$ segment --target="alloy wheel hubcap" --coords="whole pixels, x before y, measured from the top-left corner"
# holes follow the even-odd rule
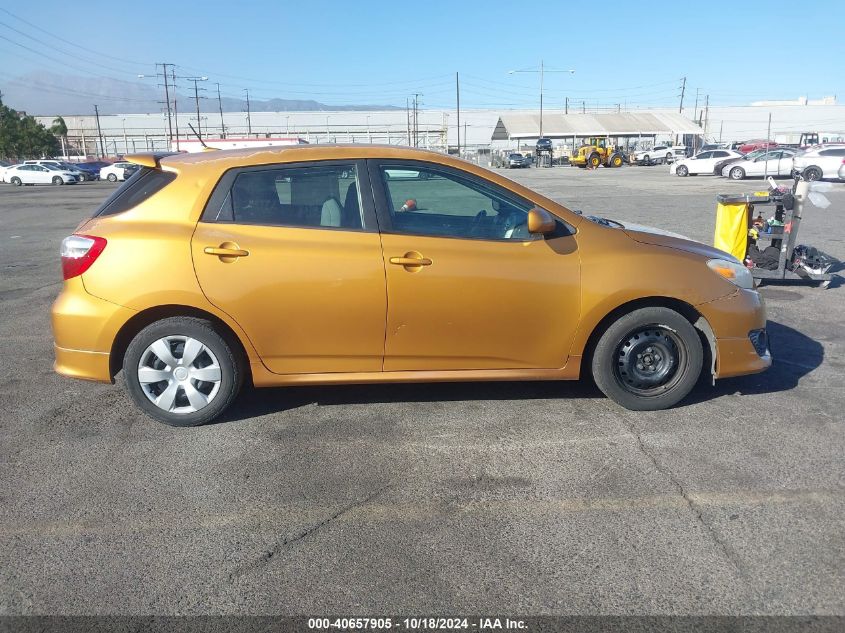
[[[218,359],[208,347],[197,339],[180,335],[173,335],[159,339],[147,347],[141,356],[138,366],[138,380],[142,390],[149,400],[159,408],[170,413],[185,414],[195,412],[207,406],[216,396],[220,388],[222,373]]]

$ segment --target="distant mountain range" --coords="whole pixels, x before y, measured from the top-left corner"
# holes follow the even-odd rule
[[[97,78],[61,75],[45,71],[36,71],[18,77],[1,85],[3,103],[11,108],[24,111],[32,115],[48,116],[92,114],[94,104],[98,105],[101,114],[152,113],[163,110],[163,89],[151,78],[148,83],[116,80],[109,78]],[[255,112],[305,111],[387,110],[402,109],[391,105],[329,105],[313,100],[275,98],[267,100],[261,100],[250,98],[250,109]],[[193,111],[196,106],[192,95],[186,95],[183,81],[177,103],[179,112]],[[224,112],[246,111],[246,100],[224,97],[221,100]],[[216,111],[218,107],[216,95],[208,86],[215,87],[207,81],[205,95],[207,99],[200,103],[203,111]],[[172,92],[169,98],[174,99]]]

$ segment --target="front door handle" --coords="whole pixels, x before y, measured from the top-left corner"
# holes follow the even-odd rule
[[[225,242],[216,247],[208,246],[202,250],[206,254],[219,257],[222,262],[232,262],[241,257],[245,257],[249,255],[249,250],[240,249],[236,243],[230,242]]]
[[[418,272],[422,266],[430,266],[433,260],[423,257],[419,252],[411,251],[406,253],[401,257],[393,257],[389,258],[390,264],[403,266],[407,272]]]
[[[391,264],[406,266],[428,266],[432,264],[432,260],[427,258],[418,258],[420,259],[409,257],[393,257],[389,260]]]

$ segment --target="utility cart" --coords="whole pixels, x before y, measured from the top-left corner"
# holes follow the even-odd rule
[[[810,183],[797,176],[790,191],[775,186],[772,180],[770,190],[746,195],[717,194],[717,216],[714,246],[731,253],[748,265],[754,278],[760,280],[800,280],[819,283],[824,288],[828,287],[834,275],[821,269],[815,270],[794,261],[796,242],[805,205],[808,199]],[[768,244],[779,251],[776,267],[766,268],[757,266],[749,256],[753,249],[758,251]],[[773,222],[767,223],[765,229],[754,230],[754,212],[762,216],[761,206],[774,206]]]

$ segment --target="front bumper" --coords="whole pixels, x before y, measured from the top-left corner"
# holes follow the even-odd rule
[[[755,291],[741,289],[728,296],[697,306],[702,315],[708,322],[715,336],[716,358],[715,378],[724,378],[763,372],[771,366],[773,360],[766,340],[758,353],[755,342],[760,343],[760,330],[765,331],[766,323],[765,305],[761,296]]]
[[[81,276],[65,281],[62,291],[53,304],[51,313],[56,359],[54,368],[58,373],[72,377],[103,382],[112,382],[110,367],[110,352],[119,330],[136,312],[132,310],[90,295],[85,289]]]

